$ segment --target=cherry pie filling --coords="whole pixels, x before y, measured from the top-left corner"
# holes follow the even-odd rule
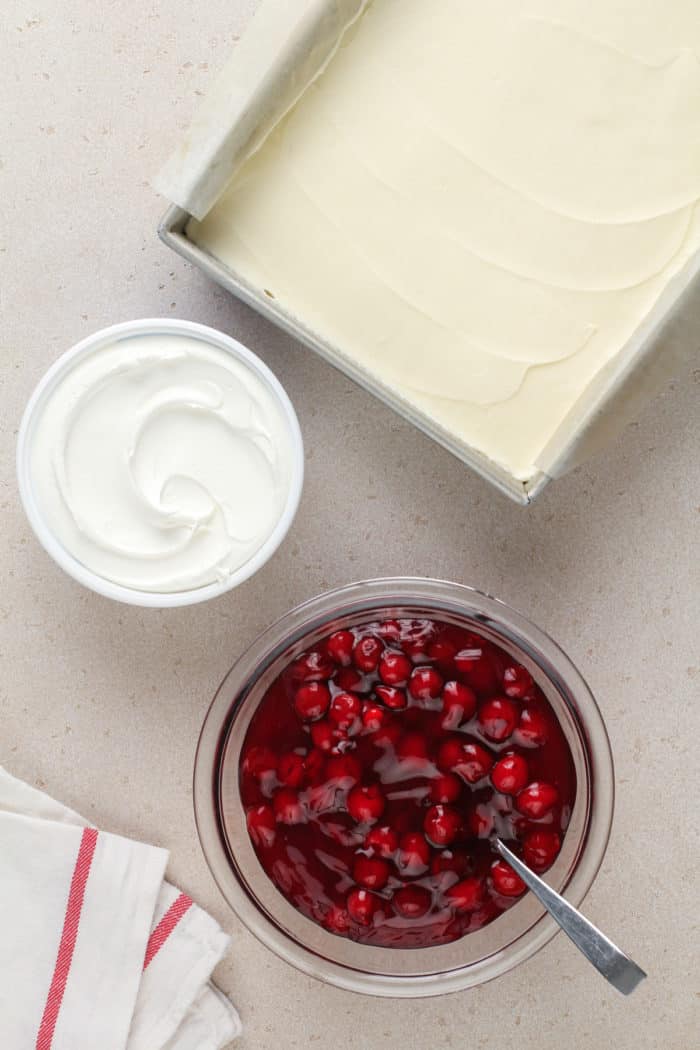
[[[557,857],[572,810],[576,788],[573,758],[555,713],[528,671],[494,643],[463,627],[424,618],[374,621],[334,632],[292,661],[267,690],[250,724],[241,754],[240,787],[250,838],[262,866],[282,894],[298,910],[333,933],[376,946],[412,949],[446,943],[481,928],[514,904],[526,889],[520,878],[497,854],[491,838],[497,834],[538,873],[546,871]]]

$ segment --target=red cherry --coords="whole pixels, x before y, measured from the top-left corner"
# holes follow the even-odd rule
[[[377,821],[381,816],[385,807],[385,800],[379,785],[368,785],[366,786],[355,786],[350,792],[347,798],[347,809],[351,817],[358,823],[371,823]]]
[[[431,781],[428,798],[432,803],[444,804],[456,801],[461,794],[462,784],[459,778],[453,774],[449,773],[443,773]]]
[[[525,890],[526,886],[518,874],[503,860],[496,860],[491,868],[491,876],[495,891],[503,896],[512,897],[520,896]]]
[[[481,879],[476,877],[468,877],[455,884],[446,891],[446,896],[450,904],[459,912],[469,912],[478,910],[484,902],[484,885]]]
[[[431,843],[440,848],[450,845],[458,835],[462,827],[462,820],[459,813],[453,807],[442,805],[435,805],[430,807],[426,813],[423,825],[426,836]]]
[[[398,855],[396,863],[401,874],[411,877],[421,875],[427,870],[430,859],[430,847],[423,835],[418,832],[407,832],[400,839]]]
[[[402,632],[401,626],[398,620],[392,619],[381,622],[376,632],[383,640],[392,642],[399,641]]]
[[[391,859],[398,848],[399,843],[398,836],[394,830],[388,826],[373,827],[367,834],[364,841],[364,847],[371,850],[379,856],[385,859]]]
[[[246,753],[242,765],[242,769],[245,774],[250,775],[259,780],[264,776],[276,770],[277,762],[275,754],[270,748],[262,746],[253,746]]]
[[[482,695],[492,693],[498,688],[498,676],[492,655],[484,641],[474,635],[467,646],[455,655],[454,662],[458,671],[467,677],[469,685]]]
[[[361,701],[355,694],[348,692],[342,692],[335,695],[331,701],[329,711],[329,717],[340,729],[349,730],[360,715],[362,707]]]
[[[529,671],[520,665],[516,664],[505,668],[503,675],[503,689],[505,694],[509,697],[519,699],[525,699],[531,691],[533,687],[533,680]]]
[[[356,922],[364,926],[369,926],[372,922],[375,914],[379,907],[379,899],[373,894],[366,889],[356,888],[350,891],[346,899],[347,910],[351,918]]]
[[[537,872],[541,872],[549,868],[555,860],[561,845],[560,836],[555,832],[544,829],[539,829],[530,833],[523,842],[523,857],[526,863]]]
[[[312,650],[298,658],[293,665],[292,674],[296,680],[308,682],[312,681],[327,680],[332,674],[335,669],[333,664],[329,657],[317,650]]]
[[[408,699],[404,690],[393,686],[385,685],[377,685],[375,688],[376,697],[387,707],[391,709],[402,709],[408,706]]]
[[[402,621],[402,634],[400,645],[405,654],[410,657],[414,663],[423,662],[427,659],[427,650],[430,643],[435,638],[435,630],[428,621],[413,620],[415,621]]]
[[[382,655],[378,667],[379,675],[385,684],[391,686],[404,686],[407,682],[412,670],[411,662],[404,653],[389,650],[385,650]]]
[[[441,770],[449,771],[457,765],[462,757],[462,753],[463,741],[456,737],[450,737],[441,744],[438,754],[438,765]]]
[[[506,740],[513,732],[518,724],[520,712],[516,703],[510,699],[496,697],[485,701],[481,706],[478,713],[478,721],[485,736],[492,740],[499,742]]]
[[[549,733],[547,721],[541,713],[532,707],[527,707],[521,713],[516,733],[518,742],[525,746],[537,747],[546,743]]]
[[[524,787],[528,778],[528,766],[526,760],[518,754],[507,754],[498,760],[491,771],[491,780],[497,791],[509,795],[514,795]]]
[[[312,740],[316,748],[324,752],[330,752],[333,747],[337,744],[341,736],[340,731],[327,720],[323,720],[312,725],[310,730]]]
[[[481,745],[452,738],[445,741],[441,746],[438,757],[438,764],[441,769],[455,773],[471,784],[476,783],[488,774],[493,764],[493,758]]]
[[[281,788],[276,793],[273,799],[273,808],[275,816],[278,822],[289,825],[294,825],[306,822],[305,817],[304,810],[297,795],[292,789],[286,788]]]
[[[274,814],[270,806],[263,804],[248,810],[246,817],[247,826],[251,840],[257,848],[269,848],[274,844],[276,832],[276,823]]]
[[[427,650],[427,655],[431,660],[441,663],[447,663],[452,660],[457,651],[457,645],[453,642],[445,638],[438,638],[429,643]]]
[[[326,778],[330,781],[338,781],[340,786],[344,788],[348,788],[359,781],[362,774],[362,766],[358,758],[354,755],[350,753],[329,757],[326,766]]]
[[[540,819],[552,810],[558,801],[558,792],[555,787],[545,782],[537,781],[531,783],[518,793],[515,803],[516,809],[521,813],[531,819]]]
[[[343,935],[347,933],[350,927],[350,917],[346,909],[333,905],[328,912],[325,917],[324,923],[331,932]]]
[[[439,695],[443,685],[443,681],[442,677],[437,670],[433,668],[419,667],[414,670],[409,681],[408,688],[411,695],[414,699],[421,700],[426,700],[435,698]]]
[[[370,635],[359,640],[355,645],[353,649],[353,659],[356,667],[361,671],[365,673],[374,672],[377,668],[383,649],[382,643],[377,639]]]
[[[473,635],[467,646],[456,653],[454,659],[455,665],[460,673],[468,673],[472,668],[475,663],[482,659],[482,646],[478,639]]]
[[[428,641],[424,638],[410,638],[402,641],[401,645],[404,652],[411,660],[413,664],[424,663],[428,658],[427,653]]]
[[[280,756],[277,765],[277,776],[279,780],[283,785],[294,788],[298,788],[302,783],[305,777],[306,773],[304,758],[299,754],[292,752],[288,752]]]
[[[444,729],[456,729],[462,722],[470,719],[476,710],[477,702],[476,694],[467,686],[455,681],[450,681],[445,684],[442,695],[442,715],[441,724]]]
[[[431,909],[431,896],[428,890],[421,886],[415,885],[406,885],[395,892],[392,901],[393,906],[398,915],[407,919],[417,919],[422,917]]]
[[[305,772],[308,779],[311,784],[317,784],[324,778],[326,757],[321,749],[317,748],[312,748],[304,759]]]
[[[465,876],[470,869],[471,865],[469,855],[463,850],[454,850],[446,849],[437,854],[432,858],[430,869],[432,875],[438,875],[444,872],[454,872],[460,877]]]
[[[470,813],[468,819],[469,828],[476,837],[482,839],[488,838],[493,830],[494,824],[494,816],[490,807],[484,803],[479,803]]]
[[[368,889],[381,890],[387,883],[390,873],[389,865],[386,860],[378,858],[361,856],[356,858],[353,867],[353,877],[354,881]]]
[[[366,700],[362,707],[361,714],[361,719],[364,727],[371,732],[378,730],[385,722],[387,718],[387,713],[385,709],[379,705]]]
[[[350,692],[355,691],[366,692],[367,690],[363,688],[364,682],[363,676],[353,667],[341,667],[338,671],[335,677],[335,685],[341,690]]]
[[[299,688],[294,699],[295,709],[300,718],[306,721],[314,721],[322,718],[328,709],[330,702],[330,693],[328,688],[323,682],[311,681]]]
[[[329,655],[334,661],[344,667],[346,667],[352,662],[352,652],[355,640],[353,634],[347,630],[341,630],[332,634],[327,641],[326,646]]]

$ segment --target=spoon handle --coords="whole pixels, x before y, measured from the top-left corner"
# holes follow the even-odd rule
[[[629,995],[647,975],[638,965],[611,942],[605,935],[566,900],[549,886],[515,855],[500,839],[496,839],[496,845],[501,855],[517,873],[556,921],[560,927],[600,973],[622,994]]]

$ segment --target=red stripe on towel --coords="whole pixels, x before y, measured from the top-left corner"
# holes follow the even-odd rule
[[[62,1003],[71,965],[78,932],[87,881],[90,871],[98,836],[97,830],[87,827],[83,832],[71,882],[60,942],[53,974],[36,1042],[36,1050],[50,1050],[59,1013]]]
[[[147,945],[143,968],[145,970],[166,941],[184,915],[194,903],[186,893],[181,893],[167,910],[151,933]]]

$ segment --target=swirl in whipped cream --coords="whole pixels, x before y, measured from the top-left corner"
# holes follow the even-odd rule
[[[123,586],[149,592],[176,592],[197,588],[226,578],[258,551],[280,519],[289,491],[291,469],[287,425],[275,397],[256,373],[224,350],[192,337],[153,334],[122,339],[78,360],[48,396],[38,416],[31,448],[31,474],[36,496],[51,529],[67,551],[97,575]]]
[[[324,73],[233,180],[226,193],[202,223],[190,222],[189,235],[255,287],[271,289],[284,308],[444,429],[524,480],[547,467],[553,440],[574,408],[594,397],[602,378],[616,369],[626,343],[653,309],[670,282],[700,249],[700,30],[696,0],[651,0],[643,5],[605,0],[445,0],[374,0]]]

